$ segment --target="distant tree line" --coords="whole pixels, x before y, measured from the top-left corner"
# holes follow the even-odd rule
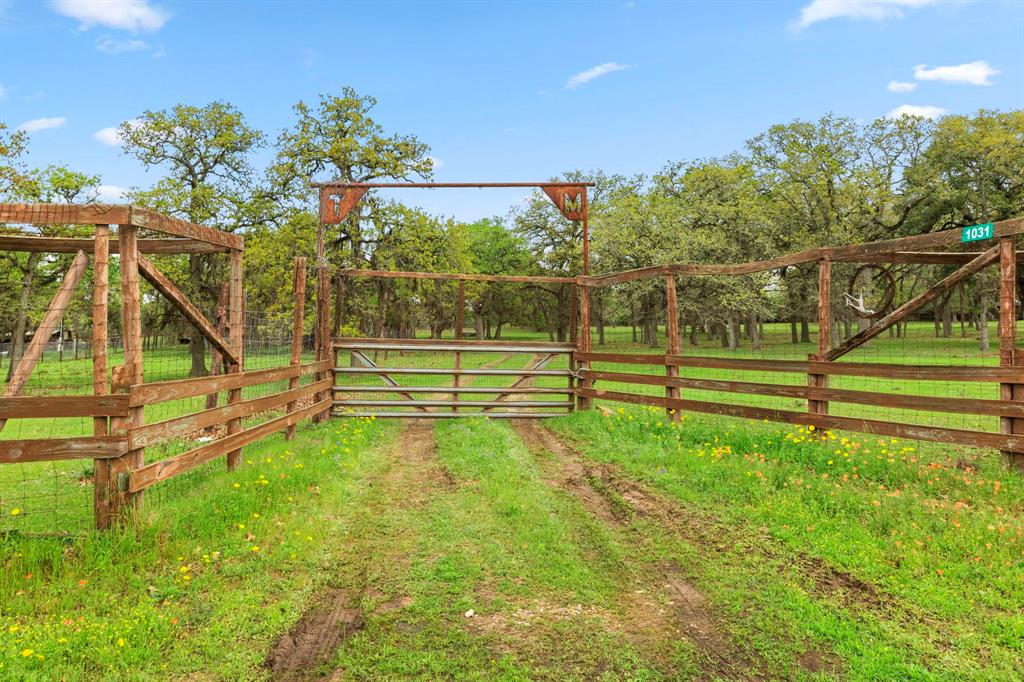
[[[967,117],[880,119],[864,124],[836,115],[772,126],[725,157],[671,162],[650,175],[624,176],[599,170],[566,172],[559,180],[591,180],[592,271],[597,274],[672,262],[725,263],[764,259],[813,247],[845,245],[941,230],[1024,215],[1024,111],[981,111]],[[271,136],[250,126],[241,111],[225,101],[144,112],[118,129],[123,153],[161,175],[150,187],[131,189],[125,201],[246,236],[246,306],[285,321],[290,312],[292,257],[314,255],[317,224],[315,181],[429,180],[434,169],[429,146],[414,135],[388,132],[372,118],[377,100],[349,89],[295,105],[293,125]],[[565,220],[539,191],[504,215],[466,224],[369,193],[342,224],[327,228],[328,257],[335,271],[350,268],[576,276],[581,272],[581,228]],[[728,348],[760,344],[764,322],[789,322],[793,343],[808,342],[816,315],[817,275],[814,263],[752,275],[677,278],[680,318],[686,344],[712,341]],[[453,329],[457,285],[451,281],[337,278],[332,313],[335,333],[398,337],[424,329],[436,337]],[[573,299],[569,286],[467,282],[466,334],[497,339],[508,326],[524,326],[567,340]],[[9,339],[16,360],[69,262],[68,256],[0,252],[0,340]],[[0,123],[0,201],[96,201],[101,178],[62,167],[32,168],[27,136]],[[629,327],[635,343],[660,346],[665,313],[664,282],[660,279],[595,290],[592,309],[597,344],[605,341],[607,327]],[[977,332],[987,346],[987,321],[994,315],[996,279],[988,271],[929,308],[938,336]],[[227,267],[222,256],[157,256],[158,263],[212,316]],[[153,346],[191,337],[193,375],[208,372],[203,341],[159,296],[144,297],[144,327]],[[908,299],[948,273],[952,266],[893,266],[897,302]],[[67,313],[66,326],[78,337],[89,334],[89,276]],[[866,323],[834,292],[834,336],[839,342]],[[58,225],[40,228],[47,236],[89,234],[87,229]],[[852,273],[836,266],[837,287]],[[116,313],[110,320],[112,336],[119,333]]]

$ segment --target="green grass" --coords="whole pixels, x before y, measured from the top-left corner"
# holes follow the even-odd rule
[[[739,615],[739,625],[754,641],[771,643],[762,651],[766,657],[778,650],[780,634],[830,650],[842,664],[844,679],[1016,679],[1024,659],[1024,528],[1021,519],[1024,479],[1007,471],[996,454],[848,434],[834,434],[824,440],[806,430],[725,418],[691,417],[680,426],[669,424],[660,412],[648,409],[616,409],[609,417],[592,410],[553,423],[562,434],[577,441],[590,457],[621,467],[628,475],[679,501],[725,547],[690,545],[677,551],[698,553],[698,583],[713,596],[721,610]],[[815,594],[813,582],[799,566],[818,559],[872,586],[872,590],[846,602],[838,590]]]
[[[164,679],[215,671],[219,680],[261,678],[260,667],[270,641],[297,618],[331,571],[341,532],[336,515],[350,503],[375,469],[370,446],[387,444],[395,425],[362,421],[304,427],[293,444],[276,435],[245,451],[245,462],[235,474],[222,471],[223,460],[217,461],[177,496],[148,496],[139,524],[132,529],[63,540],[6,535],[0,543],[0,678],[25,680]],[[357,469],[351,462],[365,456]]]
[[[163,495],[148,495],[138,526],[62,540],[11,535],[0,541],[0,678],[272,680],[262,663],[272,644],[332,589],[342,591],[363,614],[360,626],[315,673],[343,670],[345,679],[642,680],[742,678],[888,680],[1013,680],[1024,662],[1024,530],[1020,522],[1024,479],[1007,472],[994,454],[836,433],[833,437],[757,422],[695,416],[675,426],[650,409],[616,408],[608,415],[595,409],[545,423],[580,450],[585,462],[622,472],[610,481],[566,469],[565,458],[529,450],[508,422],[474,419],[404,427],[397,422],[345,419],[302,428],[291,444],[276,436],[248,449],[237,473],[212,462]],[[728,665],[665,615],[673,612],[672,597],[664,592],[664,566],[673,566],[703,597]],[[635,481],[662,496],[663,512],[642,512],[614,481]],[[603,518],[578,489],[604,500],[616,519]],[[400,428],[419,429],[395,446]]]

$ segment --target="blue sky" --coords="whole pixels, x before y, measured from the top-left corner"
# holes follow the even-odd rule
[[[292,122],[291,105],[349,85],[380,100],[375,117],[390,131],[417,134],[440,162],[435,179],[454,181],[542,180],[576,167],[624,173],[654,172],[669,161],[727,154],[773,123],[815,118],[829,111],[867,121],[909,104],[930,115],[1022,107],[1024,95],[1024,2],[936,2],[932,0],[811,0],[768,2],[659,3],[642,0],[599,3],[465,2],[458,3],[192,2],[133,0],[0,1],[0,121],[31,130],[31,163],[40,166],[59,163],[102,176],[108,198],[124,187],[145,186],[155,181],[99,132],[146,110],[224,99],[243,109],[250,123],[274,135]],[[444,190],[391,195],[464,220],[503,213],[524,195],[521,190]]]

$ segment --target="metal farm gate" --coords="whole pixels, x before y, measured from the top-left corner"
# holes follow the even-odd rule
[[[340,416],[447,418],[470,416],[484,416],[496,418],[531,418],[555,416],[574,410],[574,379],[571,369],[573,344],[460,340],[435,340],[343,338],[334,342],[335,359],[333,412]]]

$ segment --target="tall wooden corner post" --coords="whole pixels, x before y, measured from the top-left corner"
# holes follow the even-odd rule
[[[107,356],[109,281],[109,225],[95,225],[93,281],[92,321],[92,345],[93,391],[95,395],[109,394]],[[95,459],[93,468],[94,498],[94,522],[97,529],[105,528],[109,525],[110,465],[107,459]],[[108,417],[93,417],[93,431],[95,436],[108,436]]]
[[[669,355],[679,355],[681,350],[676,284],[675,276],[669,273],[666,277],[666,290],[667,316],[666,325],[668,346],[667,351]],[[680,397],[679,387],[668,385],[666,389],[666,397],[670,399],[676,399]],[[671,379],[679,376],[679,367],[666,363],[666,375]],[[671,421],[677,422],[681,419],[678,409],[669,406],[666,410]]]
[[[330,331],[329,309],[330,293],[330,275],[325,250],[325,228],[328,220],[334,221],[328,214],[328,194],[325,187],[321,192],[320,218],[317,235],[317,270],[315,356],[317,362],[332,360],[328,369],[315,373],[316,380],[321,381],[333,375],[333,368],[337,363],[333,362],[334,354]],[[331,410],[330,402],[325,410],[316,414],[312,420],[316,423],[322,423],[329,417]],[[319,403],[329,399],[333,392],[329,390],[316,394],[315,400]],[[343,216],[336,219],[339,223]]]
[[[143,383],[143,370],[139,260],[137,230],[134,226],[123,224],[118,227],[120,266],[120,286],[122,302],[122,331],[124,363],[113,371],[112,388],[114,392],[127,392],[131,386]],[[135,448],[127,451],[125,455],[111,460],[102,473],[106,491],[96,508],[97,526],[105,529],[113,523],[125,521],[141,504],[142,492],[130,493],[129,487],[132,471],[144,465],[144,448]],[[128,417],[111,417],[110,434],[127,437],[131,430],[143,425],[143,406],[129,407]]]
[[[306,269],[307,257],[295,257],[294,264],[293,294],[294,298],[292,339],[290,365],[295,366],[301,365],[301,358],[303,335],[303,325],[305,313]],[[297,390],[301,378],[297,375],[289,379],[289,391]],[[297,426],[293,424],[286,429],[286,441],[294,438]],[[292,413],[296,410],[297,404],[294,400],[287,404],[287,413]]]
[[[1000,367],[1019,367],[1023,365],[1016,348],[1017,314],[1016,309],[1017,267],[1015,255],[1015,236],[1000,237],[999,246],[1000,281],[999,288],[999,333]],[[1024,383],[1002,383],[1000,387],[1000,400],[1024,400]],[[1024,434],[1024,418],[1000,417],[1000,432],[1004,434]],[[1024,452],[1002,451],[1011,468],[1024,472]]]
[[[809,354],[809,359],[824,362],[830,359],[829,354],[831,347],[831,283],[832,261],[828,258],[823,258],[819,260],[818,305],[817,309],[818,325],[818,345],[817,354]],[[815,388],[828,388],[828,376],[823,374],[808,374],[808,385],[812,393]],[[808,399],[808,412],[812,414],[828,414],[828,401],[815,399]]]
[[[243,280],[244,276],[243,253],[242,249],[232,249],[229,255],[228,313],[229,341],[235,352],[238,362],[231,362],[228,367],[228,373],[238,373],[243,370],[244,354],[244,299]],[[226,458],[228,470],[234,470],[241,461],[242,450],[238,449],[228,453]],[[226,434],[230,435],[240,432],[242,428],[241,417],[229,420]],[[228,391],[228,404],[235,404],[242,401],[242,388],[235,388]]]

